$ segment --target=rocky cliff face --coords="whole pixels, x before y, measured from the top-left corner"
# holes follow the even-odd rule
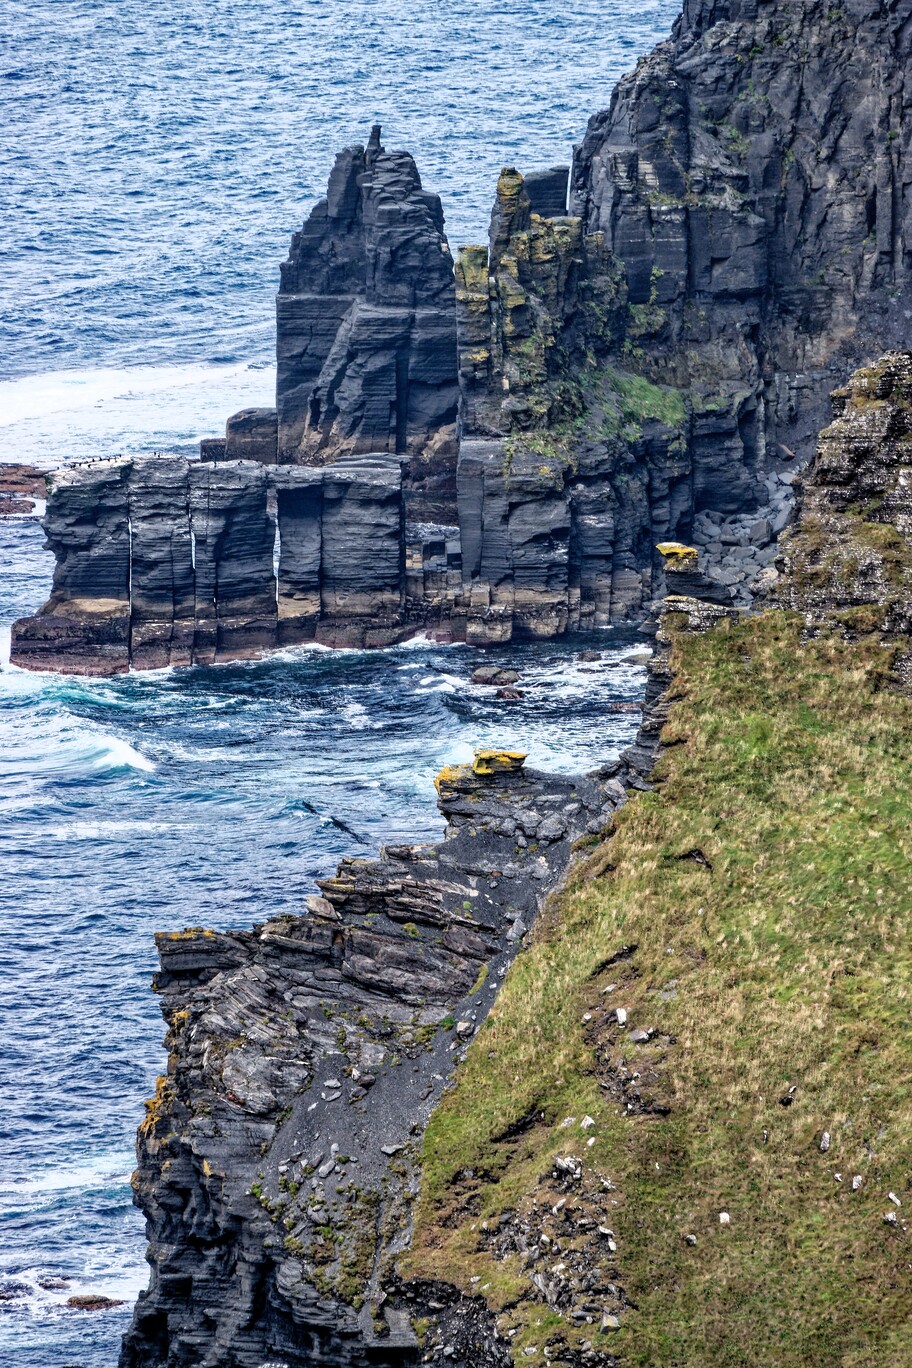
[[[376,127],[368,144],[339,154],[326,193],[292,243],[277,301],[277,410],[245,410],[228,420],[225,437],[203,443],[204,466],[242,462],[319,467],[365,455],[389,470],[397,457],[405,463],[398,578],[382,531],[384,584],[377,598],[339,568],[341,599],[328,582],[315,608],[315,507],[326,508],[329,544],[335,497],[285,493],[282,504],[310,508],[287,523],[278,638],[304,640],[322,622],[379,612],[377,644],[401,627],[435,623],[444,634],[482,644],[641,617],[666,591],[658,542],[694,539],[703,549],[703,566],[744,605],[789,516],[789,485],[776,474],[807,461],[830,391],[864,358],[905,340],[912,310],[907,91],[911,22],[903,9],[873,3],[785,5],[692,0],[670,37],[617,86],[609,109],[593,117],[570,170],[501,175],[487,245],[462,250],[454,276],[438,197],[424,191],[410,155],[384,152]],[[78,518],[65,533],[48,533],[70,564],[59,569],[56,606],[17,631],[31,665],[68,656],[99,672],[162,658],[158,628],[125,652],[122,576],[110,586],[112,547],[123,560],[124,535],[111,525],[112,546]],[[388,531],[387,480],[372,478],[347,507]],[[151,544],[171,517],[183,526],[181,477],[171,491],[149,492]],[[242,603],[241,617],[258,618],[241,647],[270,644],[271,609]],[[168,620],[185,621],[187,609],[176,581]],[[116,479],[98,484],[98,499],[116,498]],[[178,632],[170,652],[176,663],[188,657]],[[228,654],[233,628],[219,633]]]
[[[195,930],[157,937],[162,969],[155,980],[168,1026],[169,1064],[139,1135],[135,1195],[149,1222],[151,1284],[139,1301],[120,1361],[123,1367],[261,1368],[262,1363],[388,1365],[417,1362],[421,1350],[409,1317],[419,1315],[462,1345],[451,1361],[477,1368],[480,1354],[507,1363],[482,1300],[463,1299],[446,1286],[404,1285],[395,1276],[395,1258],[407,1240],[417,1181],[415,1158],[423,1129],[472,1037],[481,1030],[498,987],[549,891],[567,868],[575,838],[601,830],[626,797],[621,779],[634,771],[619,765],[576,781],[524,771],[475,775],[470,767],[443,771],[437,782],[448,835],[440,845],[387,849],[376,859],[346,860],[298,915],[228,935]]]
[[[572,166],[568,212],[559,193],[538,204],[515,170],[501,175],[488,248],[466,248],[457,264],[460,365],[467,455],[476,458],[471,438],[500,439],[503,498],[512,503],[511,470],[522,469],[524,515],[552,545],[538,588],[547,605],[541,622],[600,623],[636,614],[664,591],[656,541],[691,537],[695,522],[772,511],[766,481],[778,466],[807,460],[826,413],[826,395],[865,357],[906,339],[911,311],[907,86],[909,16],[873,3],[848,6],[689,3],[673,34],[620,83],[607,110],[593,117]],[[522,543],[491,531],[485,572],[472,557],[474,597],[502,607],[515,597],[511,553],[523,560]],[[536,510],[531,508],[527,481],[539,455],[553,468]],[[556,483],[567,537],[551,540]],[[747,583],[738,565],[727,565],[728,584]],[[486,446],[488,487],[498,463]]]
[[[817,453],[802,482],[797,522],[784,541],[780,571],[772,570],[768,578],[780,601],[802,612],[811,629],[837,628],[855,637],[876,634],[899,648],[894,667],[905,682],[912,680],[908,639],[912,631],[912,352],[889,353],[872,365],[855,371],[847,386],[832,393],[834,420],[820,435]]]
[[[906,7],[859,0],[833,6],[820,0],[795,7],[752,0],[688,0],[672,36],[621,81],[607,110],[593,117],[573,165],[572,205],[589,233],[603,232],[607,247],[622,261],[630,309],[629,346],[646,374],[689,391],[693,414],[692,451],[695,506],[732,509],[754,496],[757,473],[786,447],[807,458],[826,415],[826,396],[859,362],[908,336],[912,223],[908,193],[910,17]]]
[[[398,457],[344,458],[328,468],[268,467],[257,461],[196,462],[166,457],[122,459],[56,472],[49,480],[45,530],[57,558],[52,596],[38,614],[13,624],[11,660],[21,667],[84,674],[100,674],[250,658],[275,647],[315,640],[331,645],[382,646],[400,638],[442,608],[415,603],[413,624],[407,615],[403,538],[406,487]]]
[[[342,454],[388,452],[410,457],[417,480],[454,469],[457,401],[453,272],[439,196],[424,191],[413,158],[406,152],[386,153],[376,126],[366,147],[349,147],[336,158],[327,193],[292,242],[277,299],[277,356],[278,460],[316,465]]]

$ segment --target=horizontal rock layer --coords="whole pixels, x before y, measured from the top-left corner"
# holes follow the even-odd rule
[[[316,639],[331,644],[385,645],[405,631],[404,600],[402,472],[397,458],[353,459],[328,469],[266,467],[255,461],[190,462],[182,458],[154,457],[100,462],[56,472],[49,480],[45,530],[57,560],[51,597],[38,614],[13,624],[11,660],[22,667],[92,675],[247,658],[276,647]]]
[[[874,364],[855,371],[846,387],[832,393],[834,421],[821,432],[816,455],[801,479],[797,521],[782,543],[782,556],[767,574],[767,587],[778,601],[802,612],[811,630],[836,627],[854,637],[878,633],[898,651],[891,666],[905,684],[912,682],[912,657],[908,640],[912,632],[912,351],[888,353]]]
[[[319,464],[345,453],[397,452],[411,459],[418,480],[451,474],[455,458],[457,399],[454,280],[439,197],[424,191],[413,158],[406,152],[386,153],[376,126],[367,147],[353,146],[339,154],[329,180],[327,197],[316,205],[301,231],[294,235],[277,299],[277,454],[280,462]]]
[[[218,934],[197,929],[157,938],[162,967],[155,981],[168,1027],[169,1066],[139,1134],[135,1197],[147,1217],[152,1275],[124,1344],[121,1367],[261,1368],[263,1363],[359,1365],[416,1363],[420,1353],[409,1315],[440,1318],[464,1349],[452,1362],[477,1367],[480,1343],[506,1364],[487,1312],[442,1288],[400,1284],[393,1271],[394,1256],[407,1237],[416,1178],[414,1162],[423,1127],[470,1038],[481,1028],[502,978],[550,889],[568,866],[574,839],[603,829],[625,797],[623,764],[576,781],[524,771],[477,778],[468,767],[442,772],[438,787],[448,835],[440,845],[386,849],[378,859],[347,859],[300,913],[241,932]]]

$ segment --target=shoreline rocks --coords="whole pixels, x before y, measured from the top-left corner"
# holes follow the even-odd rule
[[[157,936],[161,968],[154,981],[168,1026],[169,1065],[138,1134],[134,1198],[147,1217],[152,1271],[149,1290],[139,1298],[120,1360],[121,1368],[149,1368],[201,1356],[236,1368],[255,1368],[276,1357],[290,1368],[311,1363],[417,1362],[419,1348],[410,1317],[422,1314],[446,1331],[462,1303],[452,1288],[400,1283],[393,1260],[407,1235],[421,1132],[469,1043],[482,1028],[501,981],[550,891],[564,877],[577,839],[603,829],[626,798],[625,782],[646,783],[625,759],[579,779],[534,772],[485,751],[473,766],[452,767],[438,777],[439,804],[447,820],[446,839],[435,845],[385,848],[377,858],[346,859],[297,915],[266,922],[246,932],[215,933],[198,929]],[[492,1335],[493,1319],[479,1302],[477,1332]],[[470,1353],[453,1351],[454,1368],[478,1368]],[[655,748],[649,742],[640,759],[650,767]]]

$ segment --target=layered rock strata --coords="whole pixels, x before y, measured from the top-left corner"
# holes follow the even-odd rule
[[[315,1362],[356,1365],[416,1363],[420,1353],[411,1315],[442,1325],[463,1349],[451,1361],[476,1368],[483,1348],[508,1362],[482,1302],[469,1302],[443,1286],[401,1285],[394,1273],[395,1255],[406,1244],[418,1175],[414,1164],[423,1128],[470,1040],[481,1029],[498,987],[547,895],[566,870],[576,838],[602,829],[624,797],[630,766],[618,764],[577,781],[523,770],[480,777],[467,767],[442,771],[438,784],[447,837],[439,845],[385,849],[377,859],[346,859],[301,913],[242,932],[189,931],[157,937],[162,968],[155,981],[168,1027],[169,1066],[140,1130],[134,1191],[149,1224],[151,1284],[139,1301],[122,1353],[121,1367],[254,1368],[275,1360],[290,1368]]]
[[[704,547],[716,540],[713,527],[735,532],[735,547],[758,545],[753,524],[780,519],[767,484],[779,468],[807,462],[826,411],[826,396],[865,356],[906,340],[910,304],[907,81],[910,35],[906,18],[869,1],[846,9],[816,3],[795,11],[775,4],[741,6],[699,0],[687,5],[672,35],[619,84],[608,110],[594,116],[574,159],[568,201],[557,191],[557,172],[549,195],[511,169],[501,176],[488,246],[464,249],[457,264],[460,361],[465,435],[503,441],[505,474],[513,451],[555,457],[570,533],[584,568],[577,585],[571,549],[562,620],[597,623],[639,613],[663,592],[661,563],[652,555],[655,542],[700,534]],[[747,585],[764,560],[742,567],[720,546],[713,555],[722,579],[747,602]],[[510,598],[510,569],[494,537],[495,579],[474,584],[475,597]],[[560,574],[561,547],[540,587],[549,596]],[[540,508],[545,540],[554,499],[551,490]]]
[[[47,537],[46,547],[54,552],[56,560],[50,599],[35,616],[17,621],[12,628],[11,661],[36,669],[52,669],[89,675],[109,675],[129,669],[130,584],[129,461],[112,460],[58,470],[47,477],[47,509],[43,524]]]
[[[336,158],[326,198],[317,204],[301,231],[294,235],[277,299],[277,356],[278,457],[281,462],[321,463],[345,453],[396,452],[412,460],[416,478],[454,465],[457,398],[454,280],[439,197],[424,190],[413,158],[406,152],[385,152],[376,126],[366,147],[349,147]]]
[[[510,170],[500,176],[488,247],[465,247],[457,262],[457,299],[463,434],[457,476],[466,586],[473,604],[486,609],[473,634],[479,641],[559,634],[568,627],[601,626],[639,614],[662,590],[662,563],[653,551],[656,542],[690,534],[693,514],[685,404],[681,394],[630,374],[619,363],[628,322],[627,292],[621,263],[608,251],[604,232],[587,232],[580,216],[567,214],[561,195],[542,196],[538,179]]]
[[[270,467],[254,461],[191,462],[175,456],[100,461],[49,476],[45,530],[57,560],[51,598],[35,616],[17,621],[12,628],[11,661],[22,667],[91,675],[250,658],[272,648],[316,639],[331,645],[386,645],[406,634],[403,473],[398,458],[354,458],[323,469]]]
[[[691,0],[670,37],[618,85],[609,109],[593,117],[570,172],[502,173],[487,245],[462,250],[454,276],[438,198],[424,191],[411,156],[384,151],[376,128],[368,144],[339,154],[326,195],[291,244],[277,304],[277,410],[247,410],[229,420],[225,437],[204,442],[205,466],[250,459],[268,466],[325,466],[357,456],[406,462],[399,583],[383,582],[377,643],[420,625],[481,644],[642,618],[666,592],[658,542],[696,542],[707,570],[746,606],[789,517],[789,492],[780,480],[809,459],[829,391],[868,355],[905,341],[910,307],[907,77],[911,29],[903,13],[863,0],[847,8],[815,1],[801,8]],[[81,623],[90,669],[124,669],[123,585],[111,597],[102,539],[86,529],[85,564],[98,555],[98,576],[70,594],[61,568],[54,621],[20,630],[31,663],[79,655]],[[280,592],[279,639],[302,639],[324,619],[363,617],[364,590],[355,582],[314,610],[313,528],[299,547],[283,542],[290,586]],[[363,496],[364,528],[387,521],[387,491],[380,479],[377,506]]]
[[[757,475],[787,449],[806,460],[827,413],[826,396],[862,359],[906,338],[910,295],[910,253],[908,73],[911,36],[906,11],[865,0],[837,7],[818,0],[800,6],[689,0],[672,34],[618,84],[609,108],[593,117],[573,162],[571,203],[588,233],[604,233],[606,247],[621,261],[630,309],[629,338],[651,378],[689,390],[693,412],[692,451],[695,506],[734,512],[757,493]]]
[[[853,636],[877,633],[900,651],[893,667],[907,683],[912,679],[912,441],[912,351],[890,353],[852,375],[848,385],[832,393],[834,420],[820,434],[817,454],[801,480],[797,522],[782,541],[782,557],[768,573],[767,584],[779,601],[803,613],[810,629],[837,627]]]

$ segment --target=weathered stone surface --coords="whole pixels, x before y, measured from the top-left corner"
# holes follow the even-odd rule
[[[851,376],[848,386],[832,393],[834,420],[820,435],[817,453],[801,482],[797,522],[782,540],[781,571],[770,587],[780,601],[803,612],[810,627],[836,626],[851,634],[878,632],[897,643],[900,653],[895,667],[905,680],[912,679],[909,639],[912,634],[912,352],[890,353]]]
[[[194,660],[202,664],[215,659],[245,659],[277,644],[277,615],[273,559],[276,527],[267,510],[267,471],[261,464],[253,462],[227,462],[216,465],[191,464],[189,468],[190,513],[194,545],[195,585],[195,631]]]
[[[129,664],[130,537],[128,485],[132,462],[116,458],[52,472],[47,478],[47,509],[43,524],[47,537],[47,547],[55,553],[56,561],[51,597],[35,617],[22,619],[12,625],[11,663],[27,668],[91,675],[105,675],[125,671]]]
[[[129,479],[130,545],[130,665],[138,669],[190,664],[194,658],[195,588],[194,552],[191,534],[189,466],[183,458],[160,458],[132,462]]]
[[[426,623],[428,610],[423,598],[408,605],[405,557],[405,488],[402,462],[395,454],[343,458],[329,467],[269,467],[258,461],[189,462],[179,457],[153,457],[77,468],[51,482],[46,527],[58,560],[53,597],[37,615],[14,624],[12,662],[30,668],[99,674],[249,658],[276,647],[317,639],[330,645],[384,646]],[[445,569],[436,586],[430,571],[427,585],[433,620],[449,622],[459,596]]]
[[[278,639],[280,645],[293,645],[314,639],[321,612],[322,521],[323,511],[323,468],[279,466],[272,473],[272,482],[276,492],[280,547],[278,570]]]
[[[337,156],[326,198],[315,207],[300,233],[294,234],[277,301],[277,358],[278,455],[281,462],[320,464],[349,453],[388,452],[409,457],[416,480],[453,475],[458,388],[456,375],[454,285],[439,196],[424,191],[413,158],[406,152],[388,153],[380,146],[378,126],[366,147],[351,147]]]
[[[404,581],[404,512],[401,465],[396,456],[353,459],[325,469],[323,480],[321,616],[317,638],[329,645],[386,645],[403,633]]]
[[[464,248],[457,263],[457,309],[464,433],[457,476],[465,584],[475,609],[469,616],[469,640],[495,641],[518,635],[555,635],[571,627],[601,625],[635,615],[662,590],[661,565],[653,550],[656,540],[688,533],[693,509],[686,406],[680,395],[625,372],[614,358],[621,352],[629,319],[621,267],[607,250],[602,232],[586,233],[579,217],[546,218],[534,210],[525,178],[510,169],[501,174],[488,248]],[[484,453],[484,499],[477,466]],[[494,512],[497,499],[511,514]]]
[[[252,460],[274,465],[277,459],[278,422],[276,409],[267,408],[254,408],[240,411],[227,419],[224,455],[218,459],[235,460]]]
[[[121,1356],[122,1368],[209,1363],[225,1368],[261,1368],[262,1363],[365,1365],[417,1363],[419,1348],[408,1317],[420,1314],[447,1332],[461,1319],[454,1288],[398,1282],[390,1258],[402,1244],[421,1133],[459,1057],[487,1015],[501,979],[545,897],[569,863],[572,842],[588,828],[604,826],[625,796],[612,771],[575,780],[525,770],[479,778],[466,766],[440,776],[440,805],[448,820],[447,839],[437,846],[387,848],[378,859],[346,859],[303,913],[230,934],[190,931],[157,937],[162,970],[155,979],[168,1027],[169,1066],[139,1133],[134,1193],[147,1218],[152,1272],[149,1291],[140,1299]],[[480,1337],[494,1350],[493,1320],[480,1302],[449,1358],[459,1368],[479,1368],[473,1353]],[[535,849],[516,845],[517,823],[537,833]]]
[[[472,586],[466,637],[471,642],[507,641],[513,636],[550,637],[565,631],[568,617],[568,545],[570,521],[561,470],[528,453],[519,452],[511,461],[501,442],[463,441],[458,472],[459,517],[462,530],[463,572],[467,584]]]
[[[906,336],[910,292],[906,90],[910,37],[906,16],[871,0],[835,7],[820,0],[794,7],[690,0],[671,37],[619,83],[608,109],[594,116],[574,161],[572,203],[589,232],[600,231],[624,268],[635,340],[652,377],[691,390],[694,410],[694,494],[696,505],[734,512],[756,493],[757,473],[788,449],[806,461],[826,414],[826,395],[864,356]]]

